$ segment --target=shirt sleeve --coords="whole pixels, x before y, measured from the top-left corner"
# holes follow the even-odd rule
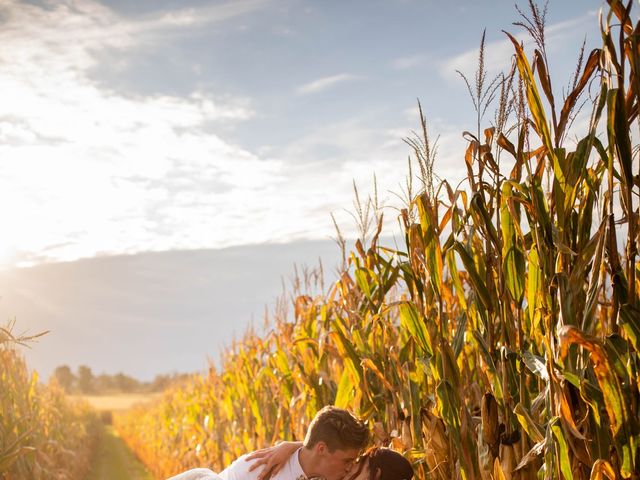
[[[256,480],[260,472],[260,468],[249,473],[249,467],[256,461],[247,461],[245,460],[248,455],[244,455],[235,460],[235,461],[219,474],[223,480]]]

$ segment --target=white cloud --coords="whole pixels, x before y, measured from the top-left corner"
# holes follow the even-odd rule
[[[513,53],[513,45],[508,39],[487,43],[485,46],[484,58],[485,68],[489,75],[495,75],[504,71],[508,71]],[[478,48],[474,48],[445,61],[441,65],[439,70],[442,77],[450,79],[459,78],[457,71],[460,71],[470,78],[477,68],[478,62]]]
[[[422,65],[427,61],[429,57],[423,54],[417,54],[415,55],[405,56],[395,59],[392,63],[392,67],[399,70],[406,70],[418,67]]]
[[[219,23],[223,22],[236,17],[240,17],[251,13],[265,7],[269,0],[231,0],[224,3],[219,3],[215,5],[208,5],[196,8],[185,8],[148,16],[131,24],[129,27],[138,32],[149,32],[175,29],[182,30],[186,27],[194,27]]]
[[[405,176],[408,147],[400,140],[416,123],[414,118],[392,129],[371,127],[369,114],[321,126],[285,146],[274,145],[254,153],[217,135],[218,127],[250,118],[254,115],[249,99],[194,92],[187,96],[126,94],[109,88],[92,77],[105,53],[127,64],[138,50],[164,41],[167,31],[173,33],[202,21],[214,22],[256,10],[263,2],[242,2],[135,19],[126,19],[92,0],[79,0],[66,4],[52,3],[46,8],[19,2],[0,5],[0,40],[5,47],[0,51],[0,88],[4,95],[0,126],[0,218],[4,230],[0,243],[0,263],[11,260],[35,263],[46,260],[70,260],[102,254],[216,247],[307,238],[323,238],[334,233],[328,212],[335,211],[349,234],[355,233],[343,209],[351,204],[353,178],[366,196],[375,171],[381,196],[394,201],[388,190],[397,191]],[[359,77],[344,73],[303,84],[297,92],[302,95],[319,92]],[[444,172],[457,172],[461,166],[453,158],[442,167]]]
[[[276,161],[265,162],[238,146],[229,143],[204,128],[218,121],[241,121],[254,115],[247,100],[213,96],[197,91],[186,97],[164,95],[142,96],[120,94],[96,83],[89,74],[97,64],[97,53],[111,49],[123,58],[132,53],[147,33],[207,21],[216,21],[250,11],[263,2],[235,2],[192,12],[182,11],[136,22],[122,18],[97,2],[81,0],[64,4],[50,3],[46,8],[19,2],[5,2],[0,8],[1,19],[0,86],[5,95],[0,120],[0,219],[5,233],[0,243],[0,262],[30,258],[72,259],[96,254],[222,245],[237,242],[239,233],[213,227],[250,210],[242,210],[242,199],[261,192],[266,184],[279,181],[281,165]],[[222,195],[223,189],[232,190],[232,195]],[[182,171],[179,182],[173,177]]]
[[[316,128],[280,150],[271,152],[287,164],[290,177],[296,180],[287,185],[285,194],[290,202],[285,201],[292,223],[298,225],[302,231],[314,231],[318,235],[331,236],[335,233],[327,212],[333,212],[346,236],[353,238],[358,235],[352,218],[345,210],[352,210],[353,192],[353,181],[357,185],[362,199],[373,193],[373,175],[377,178],[379,199],[385,205],[386,235],[396,231],[398,210],[401,203],[397,196],[405,185],[408,172],[407,159],[411,152],[403,140],[417,124],[415,117],[404,124],[390,129],[369,126],[370,112],[365,112],[358,116]],[[439,154],[436,163],[436,172],[440,178],[449,180],[454,186],[465,176],[464,152],[465,144],[458,128],[445,125],[441,122],[435,122],[431,131],[434,140],[439,135]],[[312,212],[303,205],[318,205]]]
[[[550,53],[564,44],[575,44],[574,40],[568,43],[568,38],[582,37],[587,26],[593,23],[595,12],[590,12],[579,17],[549,25],[545,28],[545,33],[547,45],[547,51]],[[485,69],[489,75],[495,75],[509,70],[514,52],[514,46],[506,36],[502,40],[486,43],[484,55]],[[456,69],[471,78],[477,67],[479,46],[472,49],[468,50],[442,62],[439,69],[440,75],[447,79],[452,79],[458,76]],[[528,35],[521,32],[510,32],[519,41],[524,42],[526,49],[533,48],[533,43]]]
[[[0,53],[0,87],[6,96],[0,122],[0,217],[4,233],[0,243],[0,263],[8,258],[26,264],[50,260],[69,260],[103,254],[218,247],[251,243],[325,237],[334,234],[328,211],[341,215],[352,202],[352,178],[367,192],[374,170],[379,176],[381,193],[398,186],[405,172],[406,148],[397,132],[366,127],[366,116],[316,129],[283,148],[276,145],[261,152],[261,157],[214,134],[216,122],[239,122],[254,115],[248,100],[195,92],[185,97],[165,95],[126,95],[97,83],[90,75],[101,59],[97,53],[111,50],[124,60],[153,34],[162,39],[162,29],[187,24],[199,14],[165,15],[136,22],[122,18],[95,1],[75,1],[71,7],[59,4],[46,9],[17,2],[0,7],[3,20],[0,39],[5,47]],[[314,81],[300,89],[302,94],[316,92],[356,78],[348,73]]]
[[[328,89],[345,82],[352,81],[358,78],[360,78],[355,75],[344,73],[336,75],[320,78],[300,86],[295,90],[299,95],[303,95],[317,93]]]

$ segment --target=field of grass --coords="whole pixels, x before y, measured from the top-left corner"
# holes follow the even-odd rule
[[[85,480],[153,480],[151,474],[126,444],[113,429],[112,425],[103,425],[99,433],[95,450],[91,459],[91,468]],[[86,402],[99,413],[109,413],[106,417],[102,414],[103,420],[111,421],[111,414],[125,412],[135,406],[143,406],[159,398],[162,393],[152,393],[142,394],[138,393],[124,394],[108,395],[82,395],[70,396],[73,400]]]
[[[127,410],[136,405],[151,402],[161,397],[162,393],[149,393],[145,394],[135,393],[130,394],[98,395],[71,395],[70,398],[77,400],[82,400],[87,402],[92,407],[99,412],[105,411],[118,412]]]
[[[118,435],[111,426],[106,426],[101,431],[98,440],[98,444],[92,460],[91,468],[85,480],[151,480],[153,478],[149,472]]]
[[[112,426],[107,424],[99,429],[94,450],[90,462],[90,468],[85,480],[153,480],[151,474],[114,430]],[[108,413],[106,417],[102,414],[103,420],[111,421],[111,413],[125,412],[135,406],[142,406],[159,398],[161,393],[151,393],[145,394],[134,393],[130,394],[96,395],[69,395],[70,399],[75,402],[85,402],[99,414]]]

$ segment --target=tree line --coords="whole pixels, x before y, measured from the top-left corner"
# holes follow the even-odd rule
[[[164,390],[170,385],[188,378],[191,374],[180,373],[162,374],[157,375],[152,381],[141,381],[121,372],[112,375],[104,373],[95,376],[90,367],[85,365],[80,365],[75,373],[68,365],[61,365],[54,370],[52,377],[67,393],[84,394],[92,394],[135,393],[145,393],[160,392]]]

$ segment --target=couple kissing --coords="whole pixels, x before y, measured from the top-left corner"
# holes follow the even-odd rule
[[[221,472],[217,474],[206,468],[193,469],[174,476],[167,480],[309,480],[313,479],[334,480],[411,480],[414,472],[409,461],[399,453],[388,448],[372,447],[361,454],[369,442],[369,431],[365,424],[346,410],[327,405],[318,412],[308,427],[304,442],[286,442],[242,456]]]

